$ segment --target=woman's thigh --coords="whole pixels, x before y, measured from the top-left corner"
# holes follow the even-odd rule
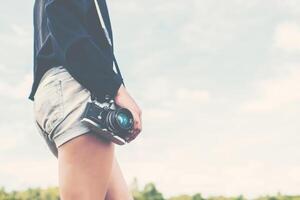
[[[106,195],[105,200],[121,200],[119,199],[126,200],[133,200],[133,198],[131,192],[130,192],[127,184],[122,173],[122,172],[115,155],[115,157],[114,158],[112,170],[111,174],[107,191]]]
[[[107,190],[112,169],[114,154],[114,143],[105,140],[94,134],[84,134],[65,143],[58,148],[59,180],[60,195],[63,200],[75,200],[79,199],[94,200],[100,200],[105,198],[105,194]]]

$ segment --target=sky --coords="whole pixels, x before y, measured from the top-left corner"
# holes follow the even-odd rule
[[[165,197],[186,193],[191,194],[199,192],[206,197],[212,195],[243,195],[250,198],[266,194],[299,194],[300,182],[300,127],[299,123],[300,99],[300,0],[230,0],[224,1],[212,0],[208,1],[200,0],[150,0],[108,1],[114,38],[115,54],[128,91],[142,109],[143,131],[134,141],[127,145],[116,147],[116,155],[128,184],[136,177],[141,189],[145,183],[154,182]],[[57,161],[40,136],[34,124],[33,103],[28,99],[33,77],[33,24],[32,20],[33,0],[24,0],[17,3],[13,1],[0,1],[0,130],[1,134],[0,147],[0,184],[8,190],[39,186],[43,187],[58,185]]]

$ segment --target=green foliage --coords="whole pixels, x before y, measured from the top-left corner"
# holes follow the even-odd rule
[[[149,183],[145,185],[142,191],[139,191],[137,185],[137,183],[136,178],[133,185],[136,185],[137,186],[133,187],[132,192],[134,199],[135,200],[165,200],[162,194],[156,188],[154,183]]]
[[[175,196],[168,199],[169,200],[192,200],[192,197],[188,195],[178,195],[180,196]]]
[[[160,193],[153,182],[147,183],[141,191],[139,188],[137,178],[134,178],[133,182],[130,185],[130,189],[133,196],[135,200],[247,200],[243,195],[240,195],[235,197],[215,196],[206,198],[202,197],[201,193],[197,193],[193,195],[189,195],[185,194],[174,196],[169,198],[165,198],[161,192]],[[43,189],[39,187],[35,188],[29,188],[25,190],[21,191],[15,191],[7,192],[4,187],[0,187],[0,200],[60,200],[58,187],[50,187]],[[252,200],[300,200],[300,196],[295,196],[283,195],[280,193],[275,194],[277,195],[272,196],[268,195],[259,197]]]
[[[192,196],[192,200],[204,200],[204,197],[203,199],[200,193],[196,193],[196,194]]]
[[[0,190],[0,200],[60,200],[59,195],[58,187],[50,187],[46,189],[36,188],[28,188],[27,190],[21,191],[17,191],[13,190],[12,192],[7,193],[3,187]]]

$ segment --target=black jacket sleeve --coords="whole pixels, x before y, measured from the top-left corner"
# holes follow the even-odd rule
[[[47,17],[47,25],[52,36],[58,46],[58,48],[61,53],[64,66],[68,71],[82,86],[86,88],[100,100],[102,101],[106,94],[113,98],[115,97],[117,92],[123,81],[119,74],[115,73],[112,67],[112,58],[109,59],[97,45],[93,39],[86,30],[84,22],[87,13],[92,6],[93,0],[51,0],[45,5],[45,9]]]

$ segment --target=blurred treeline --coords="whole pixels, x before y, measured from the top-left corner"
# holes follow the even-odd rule
[[[134,200],[247,200],[242,195],[235,197],[214,196],[205,198],[199,193],[191,195],[184,194],[168,198],[165,198],[161,192],[159,192],[154,183],[151,182],[146,184],[143,189],[139,189],[136,177],[130,186],[130,189],[134,197]],[[29,188],[25,190],[19,191],[14,190],[10,192],[5,191],[5,187],[0,187],[0,200],[60,200],[59,195],[59,191],[58,187],[51,187],[44,189],[38,187],[36,188]],[[300,200],[300,196],[293,196],[283,195],[279,193],[273,196],[264,196],[258,197],[252,200]]]

